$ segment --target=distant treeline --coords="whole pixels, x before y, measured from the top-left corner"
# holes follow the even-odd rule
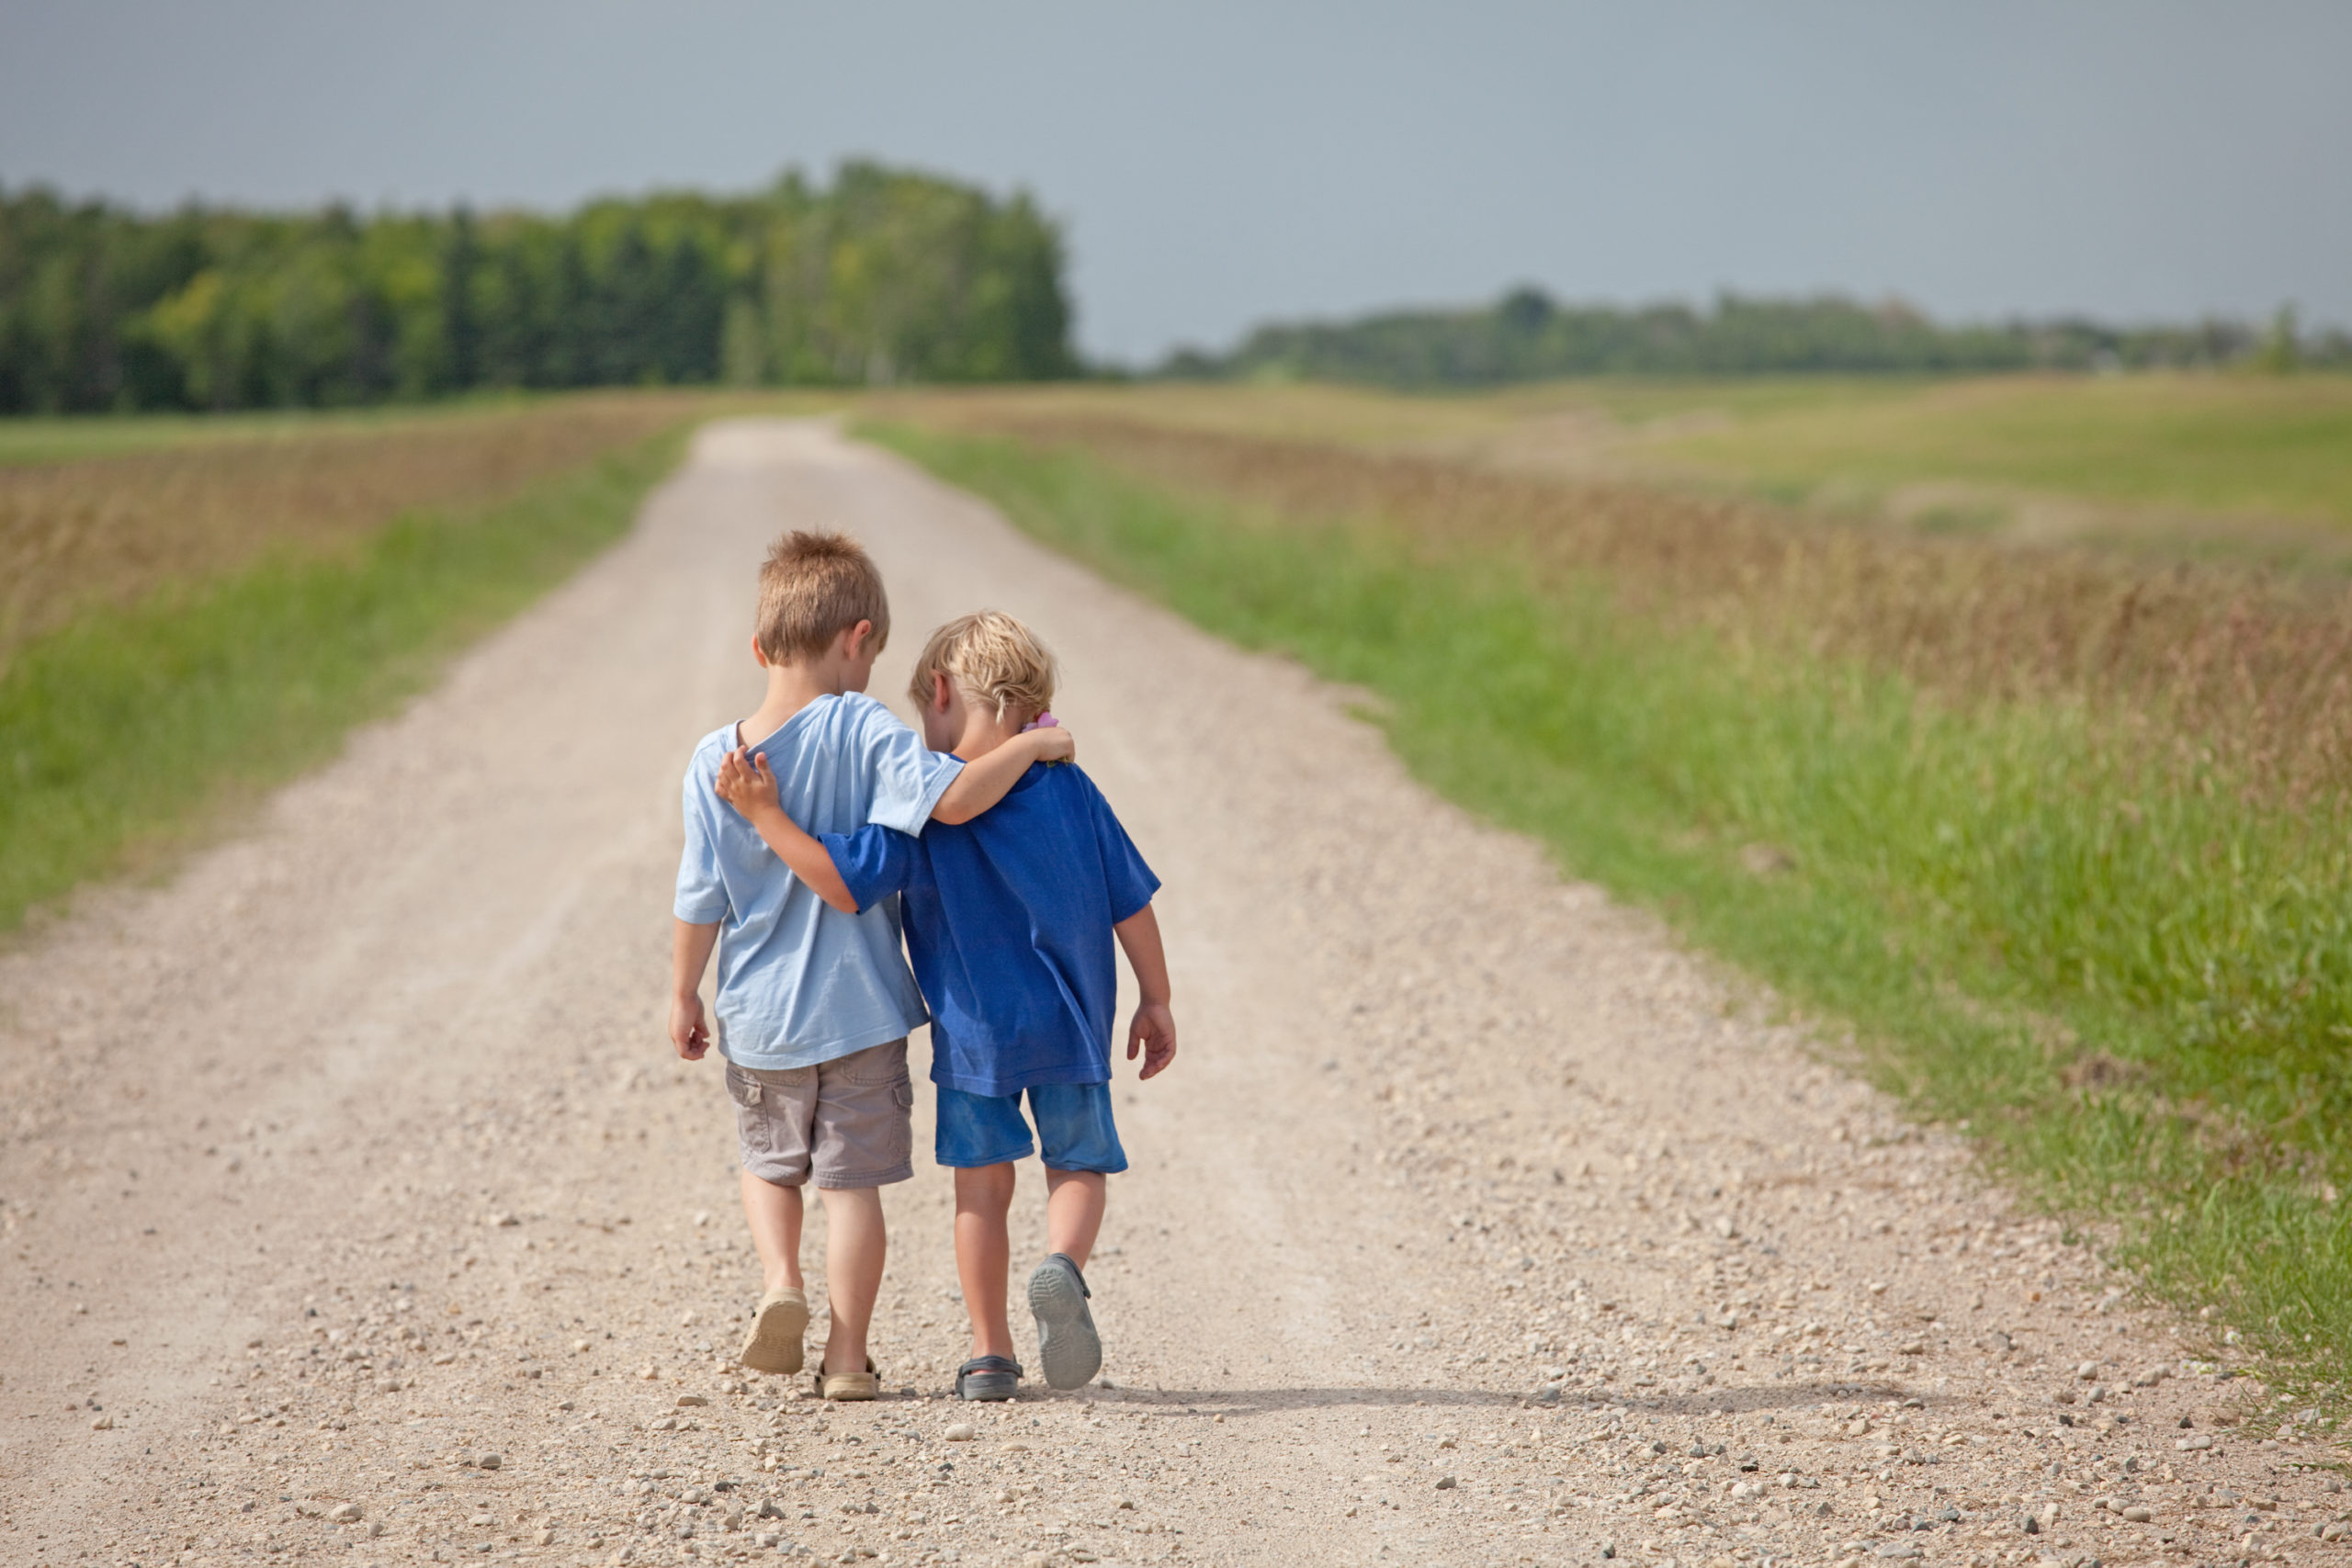
[[[2047,368],[2086,369],[2210,367],[2264,359],[2283,369],[2302,363],[2352,366],[2352,339],[2340,331],[2299,334],[2289,311],[2267,329],[2219,319],[2184,327],[2113,328],[2082,319],[1943,327],[1901,303],[1872,308],[1838,298],[1777,301],[1723,295],[1709,310],[1673,303],[1639,309],[1565,306],[1534,288],[1520,288],[1481,310],[1396,311],[1335,323],[1275,324],[1261,328],[1227,355],[1180,352],[1160,371],[1177,378],[1224,378],[1275,376],[1412,387],[1472,386],[1601,374],[1950,373]]]
[[[681,192],[593,202],[563,217],[519,211],[357,214],[342,206],[291,215],[197,206],[150,217],[102,202],[70,202],[43,187],[0,192],[0,413],[345,405],[488,389],[699,383],[834,384],[1046,379],[1075,373],[1061,233],[1023,194],[1001,201],[976,188],[919,174],[851,162],[827,189],[789,172],[764,193],[734,199]]]

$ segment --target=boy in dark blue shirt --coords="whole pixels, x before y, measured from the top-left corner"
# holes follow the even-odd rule
[[[718,785],[797,875],[828,902],[853,911],[900,895],[910,958],[933,1015],[932,1076],[938,1094],[936,1158],[956,1171],[956,1252],[973,1332],[973,1355],[957,1373],[957,1394],[974,1400],[1012,1398],[1020,1377],[1005,1309],[1014,1162],[1038,1148],[1047,1171],[1049,1256],[1028,1283],[1046,1379],[1056,1389],[1080,1387],[1100,1370],[1101,1348],[1082,1273],[1102,1220],[1106,1176],[1127,1168],[1112,1114],[1110,1047],[1115,1000],[1114,942],[1126,952],[1142,996],[1125,1046],[1148,1079],[1172,1061],[1176,1045],[1164,954],[1150,901],[1159,886],[1099,792],[1075,765],[1033,766],[992,810],[955,828],[934,823],[918,839],[879,825],[811,840],[785,816],[762,760],[748,767],[733,760]],[[1017,619],[986,611],[952,621],[934,634],[918,662],[911,694],[922,707],[926,743],[970,763],[1043,719],[1055,685],[1052,658]],[[1024,1094],[1036,1138],[1021,1114]]]

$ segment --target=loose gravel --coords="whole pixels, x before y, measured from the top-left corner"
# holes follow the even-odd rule
[[[714,426],[628,542],[468,657],[447,682],[162,886],[100,889],[0,958],[0,1558],[13,1563],[812,1561],[1030,1565],[1098,1562],[1694,1564],[2336,1562],[2351,1509],[2329,1447],[2245,1424],[2272,1396],[2204,1359],[2195,1328],[2138,1306],[2090,1255],[1979,1178],[1962,1142],[1907,1123],[1662,932],[1412,784],[1341,693],[1216,641],[1028,544],[982,506],[816,423]],[[678,774],[695,737],[756,702],[745,621],[763,542],[794,522],[854,529],[888,573],[899,632],[874,689],[890,694],[930,624],[983,604],[1028,616],[1061,653],[1080,754],[1161,874],[1184,1053],[1166,1077],[1115,1089],[1130,1154],[1090,1279],[1108,1351],[1098,1386],[978,1407],[944,1397],[965,1348],[941,1171],[888,1193],[894,1248],[875,1336],[889,1398],[831,1407],[730,1364],[760,1282],[732,1199],[731,1127],[713,1067],[676,1062],[661,1032]],[[1015,1220],[1024,1247],[1042,1247],[1042,1190],[1030,1170]]]

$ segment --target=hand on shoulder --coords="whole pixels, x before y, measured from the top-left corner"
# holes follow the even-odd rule
[[[748,818],[760,805],[775,806],[778,799],[775,780],[763,753],[748,757],[748,747],[727,752],[714,781],[714,793]]]
[[[1034,728],[1023,731],[1021,738],[1033,745],[1035,761],[1050,763],[1074,761],[1077,750],[1075,738],[1069,729],[1057,724]]]

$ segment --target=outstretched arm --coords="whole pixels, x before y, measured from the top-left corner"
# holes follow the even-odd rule
[[[730,751],[722,763],[714,787],[717,793],[746,818],[768,846],[801,881],[831,907],[854,915],[859,908],[826,849],[800,828],[781,808],[775,782],[763,753],[746,761],[745,750]]]
[[[967,822],[997,804],[1025,773],[1032,762],[1074,761],[1076,744],[1068,728],[1057,727],[1018,733],[966,765],[940,798],[932,814],[933,820],[951,825]]]
[[[1177,1034],[1170,1007],[1170,987],[1162,942],[1154,911],[1149,905],[1113,928],[1136,976],[1141,998],[1129,1030],[1125,1056],[1133,1062],[1140,1050],[1145,1061],[1139,1078],[1153,1077],[1171,1063],[1177,1051]]]

